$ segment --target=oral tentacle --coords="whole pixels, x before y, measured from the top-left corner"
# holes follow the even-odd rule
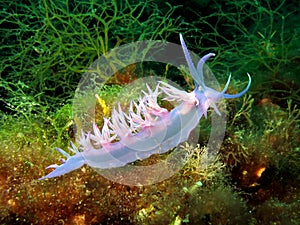
[[[241,97],[243,95],[248,91],[251,85],[252,81],[251,77],[249,73],[247,73],[249,80],[247,87],[242,91],[240,93],[234,94],[226,94],[224,93],[222,97],[228,99]]]

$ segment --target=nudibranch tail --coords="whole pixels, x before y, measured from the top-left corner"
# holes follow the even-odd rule
[[[63,150],[58,148],[56,149],[67,159],[62,161],[61,165],[51,165],[47,167],[56,169],[40,179],[57,177],[79,168],[85,164],[98,169],[109,169],[123,166],[134,161],[148,158],[152,155],[165,153],[179,144],[187,140],[193,129],[198,125],[199,121],[203,115],[207,118],[207,109],[211,107],[220,115],[217,104],[221,98],[236,98],[246,93],[250,87],[251,83],[251,78],[248,73],[249,82],[246,88],[241,92],[237,94],[226,94],[230,81],[230,76],[223,90],[219,92],[205,85],[203,73],[203,67],[206,60],[215,54],[210,53],[201,58],[196,68],[191,58],[185,43],[180,33],[180,39],[183,51],[191,74],[195,83],[195,89],[190,93],[180,90],[160,80],[153,91],[146,83],[146,88],[149,92],[143,91],[143,96],[131,101],[128,112],[124,112],[120,103],[112,110],[111,118],[104,118],[104,124],[101,131],[96,124],[93,123],[92,132],[82,133],[77,142],[80,145],[78,149],[71,141],[71,148],[68,148],[75,154],[71,156]],[[169,111],[159,105],[157,101],[160,94],[163,94],[164,99],[168,101],[174,101],[178,103],[173,109]]]
[[[55,149],[61,153],[61,154],[67,158],[66,160],[62,159],[61,160],[63,164],[59,165],[55,164],[49,165],[46,169],[54,168],[56,170],[54,170],[45,176],[38,179],[40,180],[44,180],[44,179],[56,177],[68,173],[81,167],[85,164],[85,162],[81,154],[72,142],[71,141],[71,145],[73,148],[74,149],[70,150],[74,152],[75,149],[76,154],[72,156],[71,156],[66,152],[63,150],[59,148],[57,148]]]

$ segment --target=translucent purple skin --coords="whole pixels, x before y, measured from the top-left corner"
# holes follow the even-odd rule
[[[58,151],[68,159],[62,160],[63,164],[59,165],[54,164],[47,167],[56,169],[46,175],[38,180],[60,176],[81,167],[85,164],[95,168],[106,169],[120,167],[137,160],[145,159],[154,154],[162,154],[175,147],[179,144],[187,140],[191,132],[197,125],[202,116],[207,117],[207,109],[211,107],[220,115],[219,111],[216,104],[222,98],[236,98],[241,96],[247,92],[251,84],[251,78],[248,73],[249,82],[246,88],[240,93],[231,95],[225,93],[229,85],[230,79],[230,75],[223,91],[219,92],[208,87],[204,84],[203,75],[203,66],[206,60],[215,54],[210,53],[201,58],[198,63],[196,68],[192,61],[185,43],[180,33],[180,39],[184,54],[186,59],[192,76],[195,82],[195,90],[190,93],[179,90],[172,86],[163,82],[158,83],[154,92],[147,86],[149,93],[144,92],[145,96],[136,102],[132,101],[130,106],[129,113],[125,114],[119,105],[117,109],[114,109],[110,119],[104,119],[104,125],[101,132],[94,123],[93,133],[83,133],[78,142],[80,146],[79,150],[72,142],[70,150],[76,154],[71,156],[62,149],[57,148]],[[164,100],[181,102],[179,105],[170,111],[160,107],[157,103],[157,96],[162,92],[167,96]]]

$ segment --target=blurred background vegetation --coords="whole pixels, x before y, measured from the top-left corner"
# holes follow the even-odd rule
[[[20,2],[4,0],[0,2],[0,161],[0,220],[2,224],[119,224],[123,222],[137,224],[299,224],[299,192],[300,152],[299,148],[300,58],[300,1],[258,0],[225,1],[193,0],[189,1],[129,0],[122,1],[34,0]],[[68,176],[37,184],[34,180],[45,174],[44,167],[56,161],[59,155],[53,150],[55,146],[65,147],[74,136],[75,125],[72,116],[72,101],[78,82],[89,65],[110,49],[128,43],[145,40],[164,40],[179,44],[179,33],[183,34],[189,49],[200,56],[212,51],[217,55],[207,63],[221,84],[225,83],[231,71],[233,76],[229,91],[233,93],[242,89],[247,81],[246,72],[251,74],[253,81],[250,91],[243,97],[228,102],[228,126],[226,136],[220,152],[219,161],[205,171],[199,171],[200,149],[195,147],[187,149],[193,157],[178,175],[167,181],[150,187],[126,187],[107,181],[90,169],[75,172]],[[109,100],[118,93],[122,86],[141,75],[134,65],[119,72],[99,94],[99,120],[109,112]],[[185,83],[188,90],[192,89],[191,77],[164,65],[160,68],[154,68],[151,74],[166,77],[181,84]],[[209,127],[209,122],[201,120],[202,124]]]

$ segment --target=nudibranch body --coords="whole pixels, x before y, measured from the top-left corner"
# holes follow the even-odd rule
[[[221,115],[216,104],[223,98],[236,98],[241,96],[247,92],[251,84],[251,78],[248,73],[249,82],[246,88],[241,92],[237,94],[226,94],[230,81],[230,76],[223,90],[219,92],[205,85],[203,75],[203,67],[206,60],[215,54],[209,53],[200,59],[196,67],[193,63],[185,43],[180,33],[180,39],[183,51],[191,74],[195,83],[195,90],[189,93],[178,89],[164,82],[159,81],[154,91],[147,85],[148,92],[143,92],[144,96],[135,101],[131,101],[129,108],[128,113],[123,112],[119,104],[112,112],[111,118],[105,118],[101,132],[95,123],[92,132],[82,133],[78,141],[79,149],[71,142],[70,150],[74,153],[72,156],[60,148],[56,148],[61,154],[67,158],[61,165],[51,165],[46,168],[54,168],[54,170],[39,180],[60,176],[81,167],[85,164],[95,168],[106,169],[120,167],[137,160],[142,160],[147,158],[154,154],[161,154],[166,152],[187,140],[191,132],[197,125],[203,115],[207,118],[207,111],[209,107],[213,108],[217,114]],[[181,103],[170,111],[158,105],[157,99],[160,93],[165,93],[165,100],[170,101],[176,101]]]

